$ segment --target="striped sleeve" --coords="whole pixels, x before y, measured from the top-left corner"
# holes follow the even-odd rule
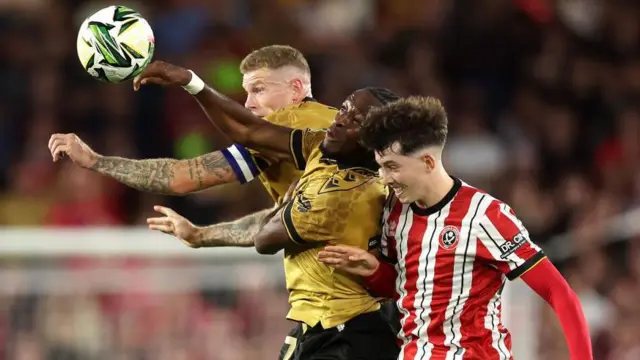
[[[270,166],[273,164],[273,161],[262,156],[256,152],[246,148],[243,145],[235,144],[223,150],[222,149],[222,154],[231,166],[239,182],[243,184],[251,181]]]
[[[529,233],[508,205],[494,200],[489,206],[478,224],[477,235],[478,240],[477,249],[477,256],[487,261],[507,275],[509,280],[516,279],[536,265],[546,257],[542,250],[530,240]]]

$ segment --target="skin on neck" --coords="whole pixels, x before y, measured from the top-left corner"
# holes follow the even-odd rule
[[[433,166],[433,171],[430,173],[425,175],[425,181],[423,181],[416,204],[421,207],[427,208],[435,205],[443,199],[449,192],[454,185],[454,181],[446,171],[442,163],[441,149],[430,148],[422,151],[421,157],[423,158],[427,166]]]
[[[426,208],[436,205],[440,201],[446,196],[454,185],[454,180],[451,178],[442,165],[440,165],[433,173],[429,175],[430,178],[427,185],[424,186],[420,191],[420,196],[416,203],[418,206]]]

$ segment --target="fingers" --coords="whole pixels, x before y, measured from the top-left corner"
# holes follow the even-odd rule
[[[323,251],[324,251],[337,254],[351,254],[354,252],[354,248],[338,245],[329,245],[324,247]]]
[[[348,256],[348,259],[351,261],[356,262],[361,261],[365,261],[367,257],[367,254],[358,254],[354,255]]]
[[[56,144],[53,149],[52,152],[52,157],[54,162],[56,162],[65,154],[69,152],[70,148],[70,146],[68,145]]]
[[[344,259],[329,257],[320,258],[319,256],[318,261],[319,261],[327,265],[329,265],[338,268],[345,266],[347,263]]]
[[[142,73],[141,73],[135,77],[134,78],[133,83],[133,87],[134,91],[138,91],[142,82],[145,78],[153,76],[154,70],[156,66],[154,61],[145,68]]]
[[[173,234],[173,226],[171,225],[148,225],[148,228],[151,230],[161,231],[161,232],[169,234]]]
[[[136,75],[138,76],[134,77],[133,84],[133,89],[134,91],[138,91],[140,87],[141,79],[142,79],[141,75]]]
[[[51,136],[48,145],[48,147],[51,153],[54,162],[60,159],[62,155],[66,153],[70,150],[71,141],[71,134],[55,134]]]
[[[133,83],[133,87],[134,91],[138,91],[142,85],[151,84],[162,85],[166,85],[169,83],[162,78],[163,72],[163,66],[165,64],[161,61],[154,61],[146,67],[142,73],[135,77]]]
[[[348,258],[340,254],[329,252],[323,250],[318,253],[318,261],[335,267],[339,267],[347,264]]]
[[[156,205],[155,207],[154,205],[154,211],[158,212],[167,216],[181,216],[173,210],[169,208],[161,206]]]
[[[147,218],[148,229],[153,230],[161,231],[166,233],[170,233],[170,234],[174,232],[174,227],[173,223],[169,218],[165,217],[157,217],[153,218]]]
[[[331,251],[325,251],[324,249],[318,252],[318,259],[322,261],[327,260],[331,260],[331,261],[335,260],[339,260],[344,261],[348,260],[349,256],[345,254],[336,253]]]
[[[142,78],[138,78],[138,81],[134,80],[134,91],[138,91],[139,90],[141,85],[153,84],[157,85],[161,85],[163,86],[169,84],[168,82],[163,79],[159,77],[140,77]]]
[[[147,219],[147,223],[151,225],[151,224],[156,225],[170,224],[172,223],[170,219],[167,217],[155,217],[153,218],[149,218]]]

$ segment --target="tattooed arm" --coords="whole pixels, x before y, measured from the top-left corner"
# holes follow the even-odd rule
[[[147,222],[150,229],[164,232],[175,236],[188,246],[193,248],[230,246],[231,247],[250,247],[254,246],[254,240],[256,236],[260,231],[264,223],[273,216],[273,209],[266,209],[243,217],[234,221],[201,227],[195,225],[172,209],[160,206],[155,206],[154,210],[164,215],[164,217],[149,218]]]
[[[246,216],[234,221],[202,227],[196,226],[187,219],[169,208],[155,205],[154,210],[164,215],[163,217],[156,217],[147,219],[149,229],[163,232],[175,236],[188,246],[193,248],[230,246],[231,247],[255,247],[260,254],[274,254],[282,249],[298,252],[325,245],[324,243],[312,242],[301,244],[290,241],[286,231],[280,221],[281,211],[288,203],[284,203],[271,209],[266,209]]]
[[[190,160],[160,159],[135,160],[118,157],[107,157],[99,155],[78,137],[74,134],[53,134],[49,142],[49,148],[54,161],[58,161],[63,155],[67,155],[73,162],[80,166],[113,178],[126,185],[142,191],[173,195],[184,195],[217,185],[234,182],[238,179],[220,150]]]
[[[136,160],[117,157],[97,157],[95,162],[90,169],[104,175],[111,177],[124,184],[142,191],[172,195],[184,195],[218,185],[236,181],[236,176],[221,152],[217,151],[189,160],[163,159],[154,159]]]
[[[255,238],[265,221],[272,216],[272,209],[265,209],[236,220],[231,222],[227,222],[198,228],[197,237],[197,242],[200,247],[235,246],[238,247],[253,247]]]

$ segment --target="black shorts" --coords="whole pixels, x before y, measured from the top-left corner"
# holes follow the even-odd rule
[[[396,339],[396,335],[379,311],[358,315],[343,325],[324,330],[320,324],[310,328],[302,324],[297,325],[288,335],[280,352],[279,360],[397,360],[399,349]]]
[[[400,319],[400,315],[399,311],[397,307],[396,301],[392,300],[386,300],[381,303],[381,309],[380,309],[382,316],[392,329],[394,334],[398,334],[401,329]]]

